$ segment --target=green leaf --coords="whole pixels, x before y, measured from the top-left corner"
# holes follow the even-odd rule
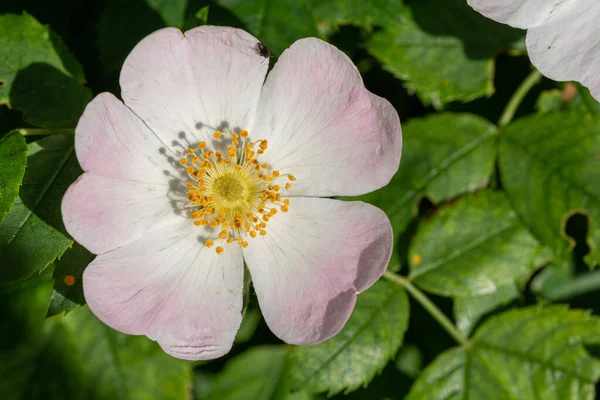
[[[242,322],[240,327],[236,335],[234,343],[237,344],[241,344],[247,342],[252,339],[260,321],[261,321],[262,315],[258,307],[249,309],[244,315]]]
[[[292,383],[289,378],[288,371],[288,350],[283,346],[257,346],[236,357],[227,363],[226,367],[214,380],[210,387],[210,394],[205,398],[212,400],[243,400],[247,399],[264,400],[289,400],[293,398],[290,392]]]
[[[19,391],[12,391],[9,397],[1,397],[8,400],[33,400],[37,399],[66,400],[178,400],[186,398],[191,385],[191,363],[173,358],[162,351],[157,344],[142,336],[131,336],[119,333],[105,326],[85,306],[72,312],[66,317],[57,317],[46,320],[43,335],[35,342],[29,343],[30,356],[11,377],[5,381]]]
[[[53,276],[55,280],[54,287],[54,292],[51,298],[48,313],[48,317],[61,313],[68,313],[77,307],[86,303],[84,298],[82,281],[83,273],[88,264],[94,260],[95,256],[78,243],[73,243],[72,248],[67,250],[59,259],[54,262],[54,269]]]
[[[396,239],[405,230],[416,213],[420,199],[427,196],[434,204],[451,199],[465,192],[471,192],[487,185],[493,172],[496,153],[495,137],[496,129],[491,123],[477,116],[466,114],[440,114],[430,117],[412,120],[403,126],[403,147],[411,151],[404,151],[398,172],[386,187],[358,198],[371,203],[384,210],[390,219]]]
[[[474,195],[466,196],[453,203],[442,206],[432,218],[420,226],[409,253],[410,275],[412,281],[428,291],[445,296],[471,296],[494,292],[498,287],[513,283],[529,275],[537,266],[534,261],[541,250],[538,242],[520,222],[503,192],[486,190]]]
[[[43,330],[44,317],[48,306],[48,299],[52,291],[52,281],[49,273],[16,285],[0,288],[0,321],[2,321],[2,329],[0,329],[0,398],[7,400],[26,398],[23,394],[29,383],[28,377],[35,366],[33,361],[38,353]]]
[[[243,23],[243,27],[269,47],[272,55],[278,56],[296,40],[306,37],[318,36],[312,13],[309,7],[304,1],[288,0],[271,1],[267,0],[217,0],[217,4],[225,8]],[[211,9],[211,14],[208,22],[221,24],[219,12],[215,9]],[[222,21],[228,24],[232,21]]]
[[[27,151],[27,146],[23,137],[17,132],[13,132],[6,136],[0,140],[0,225],[3,221],[18,195],[20,185],[24,174],[27,161],[26,157]]]
[[[402,9],[402,0],[373,0],[369,1],[355,0],[312,0],[311,8],[315,17],[319,31],[325,35],[331,34],[335,30],[341,25],[352,24],[363,28],[370,31],[375,26],[384,26],[394,23],[397,15]]]
[[[117,399],[121,400],[164,399],[180,399],[185,398],[191,384],[191,363],[173,358],[162,351],[158,345],[145,337],[125,335],[107,327],[92,314],[87,307],[81,307],[64,317],[64,323],[75,340],[78,358],[81,383],[89,395],[75,394],[80,398]]]
[[[186,31],[198,26],[207,25],[210,8],[209,4],[199,9],[196,13],[189,16],[184,23],[183,28],[182,26],[182,31]]]
[[[583,104],[586,109],[591,113],[595,115],[600,115],[600,103],[595,98],[591,96],[589,89],[585,87],[579,83],[575,83],[577,88]]]
[[[519,294],[519,290],[515,284],[508,285],[499,287],[497,290],[488,294],[465,297],[456,297],[454,301],[454,313],[457,329],[467,337],[482,317],[500,307],[509,303],[518,298]]]
[[[188,5],[188,0],[145,0],[148,6],[157,12],[160,16],[165,26],[171,26],[180,27],[184,24],[186,10]]]
[[[72,241],[64,229],[60,207],[62,197],[68,186],[82,173],[75,156],[72,136],[57,135],[29,144],[28,149],[27,168],[19,196],[0,228],[0,257],[3,261],[0,271],[0,284],[12,282],[29,277],[36,272],[41,272],[71,245]]]
[[[384,25],[384,29],[374,34],[366,49],[382,62],[384,68],[405,81],[408,89],[415,92],[426,105],[432,104],[435,108],[442,108],[445,103],[458,100],[469,101],[482,96],[493,94],[494,59],[497,53],[510,47],[523,32],[489,20],[470,8],[464,0],[422,0],[413,2],[396,13],[396,23]]]
[[[409,344],[402,347],[399,352],[395,360],[395,365],[398,370],[407,376],[415,380],[421,372],[423,367],[423,354],[417,346],[413,344]]]
[[[184,0],[108,0],[100,19],[98,26],[98,47],[100,54],[100,59],[103,72],[107,74],[119,71],[125,59],[139,41],[151,33],[166,26],[182,27],[185,20],[185,13],[188,1]]]
[[[588,217],[589,228],[588,239],[590,251],[585,259],[592,267],[600,262],[600,253],[596,250],[600,244],[600,148],[600,118],[577,112],[563,112],[531,117],[519,120],[508,126],[500,137],[499,162],[503,185],[513,206],[521,219],[541,242],[554,250],[559,260],[566,261],[574,243],[572,239],[568,238],[564,230],[568,218],[575,213],[581,213]]]
[[[340,333],[325,342],[316,345],[296,347],[292,355],[291,373],[298,388],[313,392],[327,391],[331,395],[342,391],[349,392],[369,383],[375,375],[381,372],[390,359],[394,357],[402,343],[404,334],[408,326],[409,304],[404,290],[395,285],[385,281],[380,281],[367,291],[359,295],[353,314]]]
[[[572,267],[551,265],[546,268],[532,280],[531,287],[532,291],[546,299],[555,302],[567,300],[590,293],[594,293],[600,289],[600,270],[597,270],[585,273],[575,274]]]
[[[71,128],[75,126],[85,106],[91,98],[91,91],[82,86],[85,82],[82,68],[71,54],[57,35],[26,13],[22,15],[6,14],[0,16],[0,104],[5,103],[12,107],[22,110],[28,123],[45,128]]]
[[[542,92],[538,98],[535,105],[535,106],[539,114],[544,114],[561,110],[565,107],[565,103],[563,102],[561,90],[557,89],[550,89]]]
[[[510,311],[490,319],[479,329],[467,348],[455,348],[441,354],[423,373],[412,388],[407,400],[470,399],[502,400],[525,399],[581,399],[592,400],[595,396],[595,383],[600,377],[600,361],[587,353],[583,345],[600,343],[600,319],[584,311],[570,310],[561,306],[545,308],[529,308]]]

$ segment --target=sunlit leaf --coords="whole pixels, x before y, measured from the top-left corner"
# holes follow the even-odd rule
[[[498,287],[496,291],[487,294],[464,297],[456,297],[454,300],[454,313],[456,321],[456,325],[459,331],[468,336],[482,317],[498,308],[511,302],[519,296],[519,290],[515,284]]]
[[[497,400],[530,399],[571,399],[592,400],[595,396],[595,383],[600,377],[600,361],[590,356],[583,345],[600,343],[600,319],[584,311],[570,310],[561,306],[545,308],[530,308],[510,311],[488,320],[476,333],[469,346],[465,348],[454,348],[443,353],[421,374],[406,400],[478,399]]]
[[[0,267],[0,283],[13,282],[27,277],[43,270],[66,250],[73,242],[64,229],[60,207],[62,197],[68,186],[82,173],[75,156],[72,136],[58,135],[29,144],[28,149],[27,168],[19,196],[0,228],[0,257],[3,261]]]
[[[496,152],[495,134],[497,129],[487,121],[477,116],[466,114],[441,114],[421,119],[414,119],[403,126],[403,148],[411,150],[403,152],[400,168],[389,184],[381,189],[358,198],[373,204],[384,210],[391,221],[397,239],[416,214],[419,201],[425,196],[435,204],[455,197],[466,192],[472,192],[487,185],[492,174]]]
[[[431,104],[437,108],[443,107],[445,103],[458,100],[467,101],[483,96],[488,96],[493,93],[494,59],[498,52],[509,48],[524,32],[494,22],[482,16],[470,8],[464,0],[419,0],[411,3],[396,14],[396,23],[386,24],[382,30],[376,33],[367,45],[368,50],[383,63],[383,67],[405,81],[408,89],[415,91],[424,104]]]
[[[597,250],[600,245],[600,166],[600,118],[577,112],[564,112],[535,116],[519,120],[508,126],[500,137],[499,155],[502,183],[513,206],[525,224],[542,243],[554,250],[560,260],[566,260],[574,242],[565,235],[565,224],[569,217],[575,213],[580,213],[588,217],[589,223],[588,241],[591,251],[585,258],[592,267],[600,262],[600,254]]]
[[[0,225],[14,202],[18,195],[20,185],[25,171],[27,151],[27,147],[24,138],[17,132],[13,132],[0,140]]]
[[[455,202],[442,206],[433,217],[420,226],[409,253],[410,273],[412,281],[429,291],[446,296],[470,296],[495,292],[499,288],[527,276],[537,267],[535,260],[541,250],[540,245],[520,221],[504,194],[498,191],[487,190],[473,195],[468,195]]]
[[[291,372],[297,388],[315,392],[326,392],[333,394],[343,391],[348,392],[356,389],[372,380],[375,375],[381,372],[390,359],[394,357],[403,341],[403,337],[408,325],[409,305],[405,292],[395,285],[385,281],[380,281],[371,288],[358,296],[358,301],[351,317],[339,334],[321,344],[297,347],[292,354]]]

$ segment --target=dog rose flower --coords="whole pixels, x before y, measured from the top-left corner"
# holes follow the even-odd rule
[[[600,100],[600,37],[598,26],[600,26],[600,2],[595,0],[467,0],[470,6],[485,16],[496,21],[527,30],[526,44],[531,61],[541,73],[550,78],[559,81],[576,80],[588,87],[595,98]]]
[[[317,343],[332,337],[343,327],[354,307],[358,293],[370,287],[384,272],[393,248],[393,236],[389,220],[381,210],[361,202],[345,202],[325,197],[364,194],[386,185],[398,168],[402,144],[400,120],[389,102],[367,91],[358,72],[348,57],[334,47],[316,38],[300,39],[284,52],[265,80],[269,63],[268,54],[256,38],[239,29],[204,26],[184,33],[169,27],[145,37],[126,59],[120,77],[123,102],[108,93],[99,94],[86,108],[76,128],[75,151],[85,173],[67,190],[61,206],[67,232],[97,256],[82,276],[85,296],[91,310],[106,324],[127,334],[146,335],[175,357],[193,360],[217,358],[229,351],[241,322],[245,261],[267,324],[280,339],[293,344]]]

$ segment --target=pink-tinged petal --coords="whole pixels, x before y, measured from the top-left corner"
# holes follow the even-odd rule
[[[271,330],[281,339],[291,344],[311,344],[323,341],[338,333],[349,317],[355,305],[357,293],[366,290],[382,275],[388,264],[393,245],[393,236],[389,220],[382,211],[366,203],[313,198],[292,198],[288,213],[279,213],[268,222],[266,236],[249,240],[249,245],[243,252],[264,317]]]
[[[525,29],[537,26],[543,23],[554,14],[569,3],[562,0],[467,0],[468,4],[473,8],[488,18],[519,28]]]
[[[600,100],[600,37],[597,30],[600,25],[600,3],[596,0],[579,0],[575,1],[551,0],[468,0],[469,5],[487,17],[520,28],[528,29],[526,44],[530,58],[534,66],[544,75],[552,79],[560,81],[575,80],[588,87],[595,98]]]
[[[269,61],[260,55],[256,47],[258,40],[251,35],[239,29],[224,27],[203,26],[183,33],[176,28],[167,28],[154,32],[142,40],[130,53],[121,70],[120,83],[124,102],[138,115],[166,142],[187,140],[191,142],[208,139],[210,134],[218,129],[247,129],[252,123]]]
[[[152,231],[138,240],[118,249],[98,256],[84,271],[83,284],[85,297],[90,308],[97,317],[112,328],[130,334],[145,335],[158,342],[166,352],[176,357],[191,360],[210,359],[219,357],[229,352],[241,321],[243,275],[243,261],[239,246],[229,245],[223,254],[217,255],[214,248],[207,248],[201,241],[202,229],[197,228],[188,220],[182,220],[158,230]]]
[[[169,195],[170,187],[166,185],[155,185],[130,181],[88,173],[84,173],[78,180],[71,185],[65,194],[62,201],[62,213],[65,227],[74,239],[96,255],[114,249],[137,239],[155,229],[160,229],[173,219],[181,219],[181,211],[170,202]]]
[[[314,37],[297,41],[284,52],[268,76],[261,96],[255,124],[250,131],[253,140],[268,139],[268,150],[259,158],[281,172],[292,173],[296,178],[290,196],[310,196],[355,195],[366,193],[386,185],[398,169],[402,144],[401,129],[398,114],[388,101],[373,94],[366,90],[359,72],[346,55],[333,46]]]
[[[553,14],[545,23],[530,29],[527,34],[526,43],[529,55],[532,62],[541,73],[550,78],[559,81],[575,80],[589,88],[591,93],[596,99],[600,100],[600,39],[599,31],[600,23],[600,2],[593,0],[582,0],[578,1],[564,2],[564,6]]]
[[[87,106],[77,125],[75,133],[75,149],[78,160],[84,171],[100,175],[142,182],[157,184],[168,184],[168,173],[173,173],[172,158],[170,163],[165,146],[147,126],[129,109],[119,100],[109,93],[101,93],[92,100]]]

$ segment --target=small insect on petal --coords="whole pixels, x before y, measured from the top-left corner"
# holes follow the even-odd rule
[[[261,42],[259,42],[255,45],[254,49],[259,55],[265,58],[270,58],[270,51],[266,45]]]

